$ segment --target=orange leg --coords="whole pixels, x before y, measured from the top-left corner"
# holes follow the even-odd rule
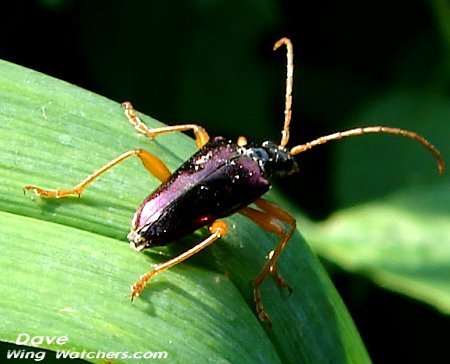
[[[74,195],[79,197],[86,187],[102,174],[116,165],[135,154],[140,159],[146,169],[162,182],[166,181],[170,177],[171,173],[163,162],[156,156],[142,149],[138,148],[124,153],[120,155],[97,170],[71,189],[46,190],[35,186],[24,186],[24,191],[32,190],[37,196],[48,198],[59,198]]]
[[[246,146],[248,143],[247,138],[243,136],[239,136],[237,140],[236,144],[241,147]]]
[[[178,131],[184,131],[193,130],[196,140],[196,144],[199,149],[205,145],[209,141],[209,136],[205,129],[195,124],[186,124],[178,125],[149,129],[148,126],[144,124],[138,116],[136,111],[130,102],[126,101],[121,104],[125,107],[125,114],[128,120],[135,128],[137,130],[151,139],[161,134]]]
[[[292,289],[280,276],[276,267],[276,263],[281,253],[284,249],[295,230],[296,224],[296,220],[284,210],[278,206],[270,202],[263,199],[258,199],[255,204],[261,211],[248,207],[246,207],[239,212],[253,221],[257,224],[264,230],[276,234],[280,236],[280,240],[276,248],[269,253],[268,261],[260,272],[252,281],[254,289],[254,298],[257,312],[260,319],[266,322],[270,325],[270,319],[264,308],[260,291],[260,287],[266,278],[268,274],[271,274],[279,286],[286,289],[291,293]],[[284,223],[290,226],[289,230],[285,230]]]
[[[280,288],[285,289],[288,291],[289,295],[291,295],[293,291],[293,288],[281,277],[279,273],[276,265],[273,265],[270,270],[270,272],[275,281]],[[270,260],[272,253],[273,255],[273,251],[272,250],[270,255],[269,253],[269,258]]]
[[[225,221],[217,220],[209,227],[211,235],[190,249],[166,262],[154,265],[150,271],[140,277],[139,281],[133,284],[131,288],[131,298],[132,300],[138,296],[150,279],[151,279],[156,275],[182,262],[192,256],[196,254],[228,233],[228,227]]]

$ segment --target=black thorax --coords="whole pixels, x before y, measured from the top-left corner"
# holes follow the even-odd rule
[[[265,141],[259,146],[241,147],[241,152],[247,155],[258,162],[263,174],[267,179],[275,175],[283,175],[290,174],[297,171],[298,169],[297,163],[285,148],[280,146],[273,142],[269,141]]]

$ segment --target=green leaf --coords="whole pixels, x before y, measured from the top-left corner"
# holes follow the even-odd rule
[[[265,306],[272,319],[273,329],[266,328],[255,316],[250,280],[256,276],[277,239],[241,216],[229,217],[230,234],[205,251],[153,279],[140,298],[130,304],[128,287],[155,262],[164,261],[200,240],[207,232],[201,231],[169,247],[138,253],[128,247],[126,236],[134,210],[146,195],[158,186],[158,181],[146,172],[137,160],[129,160],[114,168],[89,186],[81,198],[52,199],[47,200],[22,194],[22,186],[32,184],[47,188],[69,188],[120,153],[142,146],[161,157],[172,171],[196,149],[192,140],[179,132],[162,136],[151,142],[136,133],[126,120],[119,104],[47,76],[4,62],[0,62],[0,128],[1,148],[0,171],[0,237],[1,253],[0,340],[14,343],[19,333],[27,333],[32,336],[69,336],[67,345],[43,344],[39,346],[53,350],[121,352],[167,352],[171,362],[184,362],[199,358],[213,362],[290,363],[308,362],[361,363],[370,361],[351,319],[324,270],[299,234],[295,235],[279,261],[279,271],[295,289],[290,298],[269,279],[262,288]],[[152,126],[162,125],[154,120],[143,116],[145,122]],[[126,358],[118,357],[114,362],[127,362]]]
[[[450,314],[450,232],[450,217],[449,213],[450,197],[450,183],[443,183],[439,185],[406,190],[379,201],[337,212],[325,222],[315,225],[308,225],[305,234],[311,242],[316,252],[327,259],[340,265],[345,269],[368,277],[381,286],[425,302],[435,307],[446,314]]]

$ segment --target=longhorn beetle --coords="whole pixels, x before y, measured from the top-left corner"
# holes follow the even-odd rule
[[[264,308],[260,291],[260,286],[268,275],[272,275],[276,283],[282,288],[292,292],[291,287],[280,277],[276,265],[281,254],[296,228],[296,221],[288,212],[273,203],[261,198],[269,189],[271,176],[293,173],[298,169],[294,156],[329,141],[372,133],[385,133],[403,136],[415,140],[430,151],[436,157],[440,174],[444,169],[444,162],[438,150],[425,138],[411,131],[391,127],[379,126],[360,127],[323,136],[307,143],[287,148],[291,115],[293,76],[293,48],[290,39],[282,38],[275,43],[274,50],[284,45],[287,49],[287,69],[284,120],[280,144],[265,140],[261,145],[248,144],[245,137],[239,137],[235,143],[222,137],[210,138],[205,129],[195,124],[184,124],[150,129],[142,122],[130,102],[123,102],[126,117],[134,128],[151,139],[166,133],[178,131],[190,131],[194,133],[198,151],[172,174],[158,157],[140,148],[123,153],[90,175],[71,189],[47,190],[34,186],[25,186],[23,191],[32,190],[36,195],[47,198],[60,198],[71,195],[79,196],[89,184],[106,171],[133,155],[139,158],[147,170],[163,183],[143,201],[132,218],[131,231],[128,235],[131,247],[139,251],[150,247],[167,245],[205,226],[209,227],[210,235],[189,250],[163,263],[153,265],[150,271],[141,276],[139,280],[131,286],[131,299],[136,298],[152,277],[196,254],[227,234],[228,228],[223,218],[235,213],[240,213],[253,221],[264,230],[279,236],[279,244],[268,254],[268,259],[261,271],[252,281],[256,311],[260,319],[270,324],[270,319]]]

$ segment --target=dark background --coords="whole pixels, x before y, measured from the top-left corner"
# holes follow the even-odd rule
[[[294,45],[295,61],[293,113],[291,146],[332,132],[359,125],[388,124],[412,129],[424,134],[440,146],[448,144],[450,110],[445,105],[449,100],[450,6],[447,1],[337,1],[303,2],[266,0],[155,1],[57,0],[17,1],[2,4],[0,58],[40,71],[118,101],[130,100],[138,110],[168,124],[194,122],[205,126],[211,135],[223,135],[232,139],[242,134],[255,142],[271,139],[278,141],[283,120],[285,69],[285,51],[272,52],[273,43],[282,36],[290,37]],[[351,154],[342,146],[326,146],[300,156],[300,174],[279,183],[283,190],[309,218],[321,220],[337,209],[383,196],[402,187],[421,184],[435,177],[431,159],[416,146],[401,141],[381,138],[361,142],[347,142],[357,150]],[[425,305],[382,290],[361,278],[350,276],[329,264],[330,270],[375,362],[437,362],[446,356],[448,319]],[[402,147],[401,152],[397,152],[396,142]]]

